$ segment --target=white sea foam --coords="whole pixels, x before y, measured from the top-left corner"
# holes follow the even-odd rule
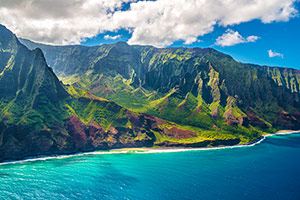
[[[30,158],[22,160],[16,161],[11,161],[0,163],[0,165],[14,164],[18,164],[28,162],[43,161],[55,159],[62,159],[74,157],[89,155],[93,155],[110,154],[116,154],[129,153],[126,151],[116,151],[110,150],[112,151],[100,151],[90,152],[80,153],[68,155],[64,155],[50,156],[46,156]]]
[[[227,149],[239,148],[248,147],[252,147],[259,144],[264,141],[267,137],[271,137],[280,135],[284,135],[295,134],[300,133],[300,131],[291,131],[289,132],[285,132],[273,134],[266,135],[264,136],[258,141],[252,144],[246,145],[235,145],[233,146],[215,147],[191,148],[175,148],[155,149],[151,149],[135,148],[129,149],[131,148],[121,149],[115,149],[108,151],[96,151],[92,152],[80,153],[69,155],[68,155],[46,156],[33,158],[26,159],[18,161],[12,161],[1,163],[0,164],[0,165],[15,164],[25,163],[28,162],[43,161],[55,159],[62,159],[81,156],[90,155],[97,155],[118,154],[132,154],[130,153],[139,154],[161,153],[173,153],[177,152],[196,151],[203,151]]]
[[[300,131],[290,131],[288,132],[283,132],[272,134],[267,135],[264,137],[270,137],[274,136],[283,135],[295,134],[300,133]]]

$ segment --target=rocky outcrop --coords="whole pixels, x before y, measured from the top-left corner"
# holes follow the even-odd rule
[[[296,127],[299,122],[294,110],[300,111],[300,101],[299,97],[300,85],[300,75],[299,70],[293,69],[259,66],[237,62],[230,56],[209,48],[157,48],[149,46],[131,46],[123,42],[95,47],[89,47],[71,46],[59,47],[37,44],[26,40],[22,42],[31,48],[40,47],[45,52],[47,61],[53,68],[55,72],[69,76],[77,75],[80,79],[70,82],[77,86],[90,91],[99,96],[112,100],[125,107],[147,107],[147,112],[162,118],[182,124],[207,128],[216,125],[222,130],[227,129],[222,125],[233,126],[241,125],[247,127],[248,123],[262,129],[267,129],[271,126],[280,130],[286,124],[286,128]],[[290,117],[279,112],[271,113],[271,111],[285,109]],[[228,111],[230,107],[234,109],[233,113]],[[81,54],[85,59],[77,57]],[[148,104],[154,105],[149,109]],[[123,94],[120,99],[118,93]],[[256,116],[261,116],[260,120],[252,114]],[[76,54],[67,53],[76,51]],[[127,80],[126,84],[121,80]],[[246,113],[251,113],[248,117]]]
[[[222,140],[208,140],[200,142],[192,143],[183,143],[171,142],[167,141],[160,144],[157,146],[174,147],[179,147],[192,148],[209,147],[215,147],[228,146],[232,146],[236,145],[240,143],[240,140],[238,139],[226,139]]]
[[[6,27],[0,26],[0,161],[18,159],[33,156],[73,153],[124,147],[191,147],[226,146],[253,141],[261,136],[262,131],[273,131],[277,129],[300,129],[299,80],[298,71],[288,69],[282,70],[238,63],[229,56],[211,49],[165,48],[160,49],[149,46],[131,46],[125,43],[119,43],[97,47],[83,47],[79,46],[57,47],[24,42],[32,48],[39,47],[43,49],[28,50]],[[71,80],[71,86],[64,85],[59,81],[54,72]],[[132,112],[140,109],[146,113]],[[132,111],[123,107],[129,106]],[[48,67],[46,60],[52,67]]]

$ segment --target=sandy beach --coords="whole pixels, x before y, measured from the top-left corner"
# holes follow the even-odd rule
[[[0,165],[13,164],[28,162],[41,161],[49,160],[54,159],[63,159],[78,156],[92,155],[113,154],[129,154],[133,153],[137,154],[154,153],[171,153],[176,152],[197,151],[210,150],[229,149],[234,148],[249,147],[254,146],[262,142],[266,137],[270,137],[278,135],[282,135],[295,134],[300,133],[300,130],[296,131],[292,130],[282,130],[272,134],[266,134],[262,136],[259,140],[246,144],[240,144],[232,146],[223,146],[213,147],[191,148],[176,148],[172,147],[156,148],[155,147],[151,148],[127,148],[113,149],[105,151],[100,151],[88,152],[66,155],[61,155],[47,156],[35,157],[22,160],[15,161],[11,161],[0,163]]]

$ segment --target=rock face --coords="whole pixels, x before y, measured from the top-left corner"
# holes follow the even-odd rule
[[[159,49],[149,46],[130,46],[124,42],[96,47],[69,46],[59,47],[37,44],[24,40],[20,43],[16,36],[4,27],[0,25],[0,161],[16,159],[33,156],[71,153],[125,147],[177,147],[198,147],[228,145],[251,142],[261,137],[263,132],[273,132],[279,129],[300,129],[299,80],[299,70],[272,68],[239,63],[230,57],[212,49],[163,48]],[[55,73],[66,83],[70,85],[63,85],[57,77]],[[22,44],[27,44],[30,50]]]
[[[0,67],[0,115],[1,121],[0,136],[1,140],[0,151],[0,160],[8,158],[18,158],[29,152],[34,154],[47,151],[53,146],[54,141],[50,139],[52,134],[56,133],[57,129],[54,124],[64,118],[66,113],[62,112],[63,104],[64,99],[68,98],[68,94],[62,86],[60,82],[54,74],[51,68],[48,67],[44,58],[41,50],[37,49],[33,51],[29,51],[26,47],[22,45],[12,33],[4,27],[0,25],[0,56],[1,60]],[[49,135],[49,127],[53,128],[53,132]]]
[[[300,93],[300,71],[295,69],[285,68],[280,68],[264,66],[260,68],[260,69],[267,73],[269,77],[273,79],[276,85],[284,87],[291,91],[293,93]]]
[[[167,146],[173,142],[186,146],[208,140],[215,141],[221,141],[219,145],[229,145],[228,140],[241,141],[238,134],[237,137],[220,135],[201,135],[200,130],[193,129],[160,119],[149,114],[133,112],[105,99],[101,98],[74,86],[64,86],[48,66],[40,49],[29,50],[8,30],[4,26],[0,26],[0,161],[22,159],[26,157],[59,154],[67,154],[79,152],[125,147],[140,147]]]
[[[124,42],[96,47],[73,46],[57,47],[33,43],[27,40],[21,41],[30,48],[40,47],[45,53],[47,62],[64,82],[87,90],[97,96],[104,97],[132,110],[145,112],[170,121],[207,130],[212,130],[216,127],[225,132],[230,131],[244,132],[251,127],[266,131],[274,131],[278,129],[300,129],[299,109],[300,71],[293,69],[259,66],[237,62],[229,56],[210,48],[156,48],[149,46],[131,46]]]

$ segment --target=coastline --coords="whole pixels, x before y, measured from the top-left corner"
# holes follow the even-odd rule
[[[300,130],[295,130],[297,131],[293,130],[281,130],[275,133],[269,134],[264,135],[266,136],[266,137],[278,135],[286,135],[291,134],[300,133]]]
[[[300,130],[296,131],[292,130],[282,130],[275,133],[267,134],[261,136],[261,137],[254,141],[245,144],[241,144],[230,146],[205,147],[197,148],[175,148],[171,147],[157,148],[127,148],[113,149],[98,151],[87,152],[83,152],[67,155],[61,155],[45,156],[26,158],[22,160],[8,161],[0,163],[0,167],[2,165],[15,164],[19,164],[28,162],[43,161],[55,159],[62,159],[80,156],[91,155],[95,155],[118,154],[127,154],[134,153],[138,154],[159,153],[172,153],[179,152],[194,151],[213,150],[230,149],[234,148],[247,147],[251,147],[256,145],[262,142],[268,137],[283,135],[295,134],[300,133]]]

